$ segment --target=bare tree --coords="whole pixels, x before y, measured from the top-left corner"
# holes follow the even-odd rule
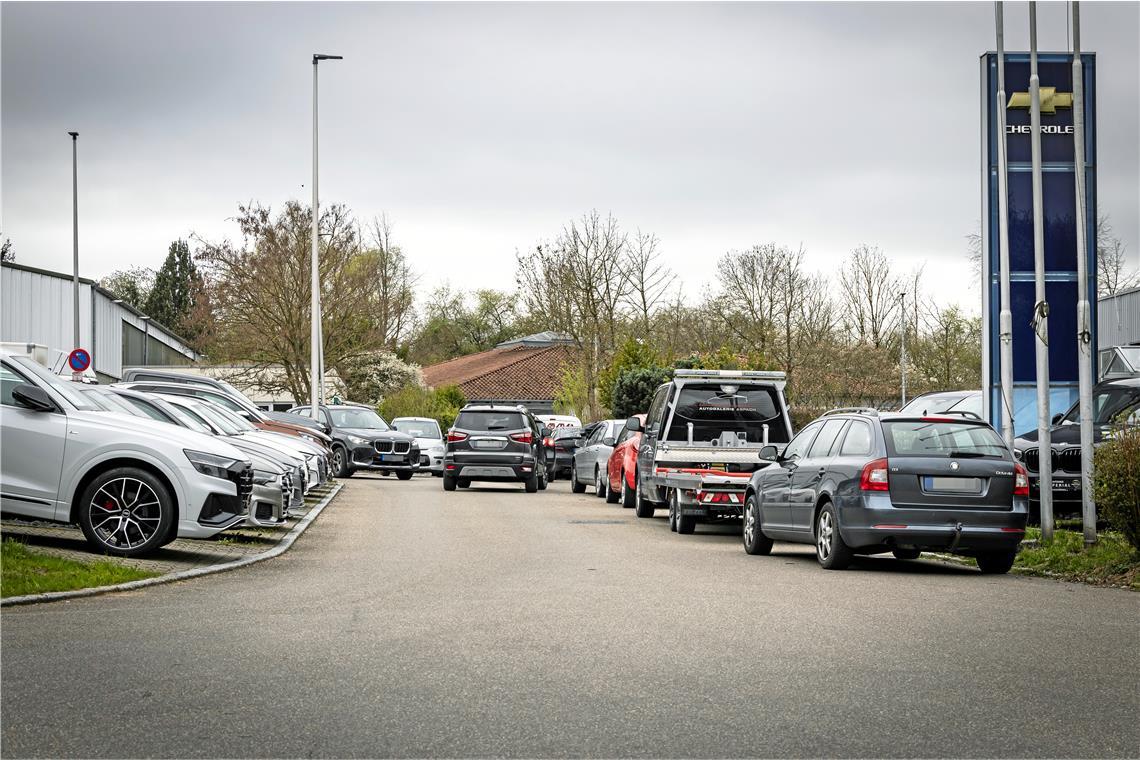
[[[862,244],[853,251],[841,271],[841,283],[844,295],[844,305],[850,317],[850,324],[858,341],[877,347],[883,346],[889,338],[893,322],[896,318],[899,304],[898,294],[903,290],[899,278],[892,274],[890,263],[879,248]]]
[[[1108,296],[1140,285],[1140,262],[1134,256],[1130,262],[1126,250],[1126,246],[1120,238],[1116,236],[1107,215],[1103,215],[1098,219],[1097,232],[1097,287],[1099,297]]]
[[[654,327],[652,317],[665,304],[669,292],[677,277],[669,267],[661,262],[657,248],[659,240],[653,235],[639,231],[630,244],[626,272],[629,288],[627,303],[640,323],[639,327],[643,336],[651,335]]]
[[[401,247],[394,242],[392,234],[392,225],[386,214],[373,219],[368,231],[367,240],[370,246],[362,251],[356,265],[364,269],[371,282],[367,317],[375,321],[375,330],[383,347],[393,351],[410,336],[414,315],[414,288],[418,278],[412,270]]]
[[[775,330],[774,319],[776,310],[781,250],[775,243],[754,246],[745,252],[731,251],[723,255],[717,263],[718,287],[714,294],[714,300],[708,304],[711,309],[720,309],[724,328],[747,349],[764,355],[769,351]]]

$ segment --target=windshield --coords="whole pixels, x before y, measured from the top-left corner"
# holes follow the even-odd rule
[[[1119,417],[1127,419],[1140,410],[1140,388],[1132,387],[1111,386],[1101,390],[1093,397],[1094,419],[1094,425],[1110,425]],[[1079,404],[1075,404],[1069,411],[1062,420],[1063,423],[1080,423]]]
[[[355,428],[385,430],[390,429],[387,423],[372,409],[361,407],[332,407],[327,409],[333,427],[342,428]]]
[[[98,411],[102,408],[92,400],[88,398],[69,381],[63,380],[32,360],[19,356],[13,356],[9,359],[20,368],[34,375],[44,384],[48,385],[76,409],[88,411]]]
[[[413,437],[429,439],[438,439],[442,438],[441,432],[438,423],[434,421],[418,420],[400,420],[398,419],[393,421],[393,426],[399,431],[413,436]]]
[[[693,425],[692,437],[694,441],[705,442],[722,439],[723,433],[736,434],[743,433],[748,443],[763,443],[763,424],[769,424],[769,442],[783,442],[787,440],[774,390],[767,388],[746,388],[726,391],[719,385],[705,385],[686,385],[680,391],[667,437],[671,441],[687,441],[689,436],[688,425]]]
[[[205,428],[211,435],[221,434],[225,431],[215,423],[204,416],[199,414],[197,410],[184,407],[182,405],[171,402],[171,405],[179,412],[187,417],[195,423]]]
[[[973,457],[1006,458],[1008,451],[999,436],[988,426],[963,422],[924,420],[909,420],[905,421],[886,421],[882,423],[889,456],[944,457]]]

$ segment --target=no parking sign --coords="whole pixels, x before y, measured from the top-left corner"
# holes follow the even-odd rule
[[[68,365],[73,372],[80,373],[84,372],[90,367],[91,361],[90,353],[86,349],[80,348],[76,348],[68,355]]]

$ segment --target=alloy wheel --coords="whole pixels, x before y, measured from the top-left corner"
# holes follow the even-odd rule
[[[333,450],[332,470],[336,475],[340,475],[343,470],[343,454],[341,449],[338,447]]]
[[[600,468],[596,468],[595,473],[595,490],[598,495],[604,495],[606,490],[605,486],[603,484],[603,480],[601,474]]]
[[[88,507],[91,527],[99,541],[109,547],[117,549],[131,549],[141,546],[155,536],[161,522],[161,503],[158,495],[144,482],[134,478],[122,477],[107,482],[96,491]]]
[[[830,554],[832,550],[834,528],[830,511],[825,510],[820,513],[818,522],[817,541],[817,549],[818,555],[821,560],[826,560]]]
[[[744,541],[746,545],[751,546],[755,537],[756,523],[756,507],[754,503],[750,503],[745,513],[744,536]]]

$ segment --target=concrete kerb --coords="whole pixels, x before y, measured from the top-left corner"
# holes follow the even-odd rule
[[[23,605],[87,597],[116,592],[144,588],[232,570],[276,557],[288,550],[297,539],[341,490],[343,483],[339,483],[313,507],[273,548],[262,553],[215,565],[184,570],[152,578],[112,585],[66,591],[50,592],[13,597],[0,600],[0,607]]]

